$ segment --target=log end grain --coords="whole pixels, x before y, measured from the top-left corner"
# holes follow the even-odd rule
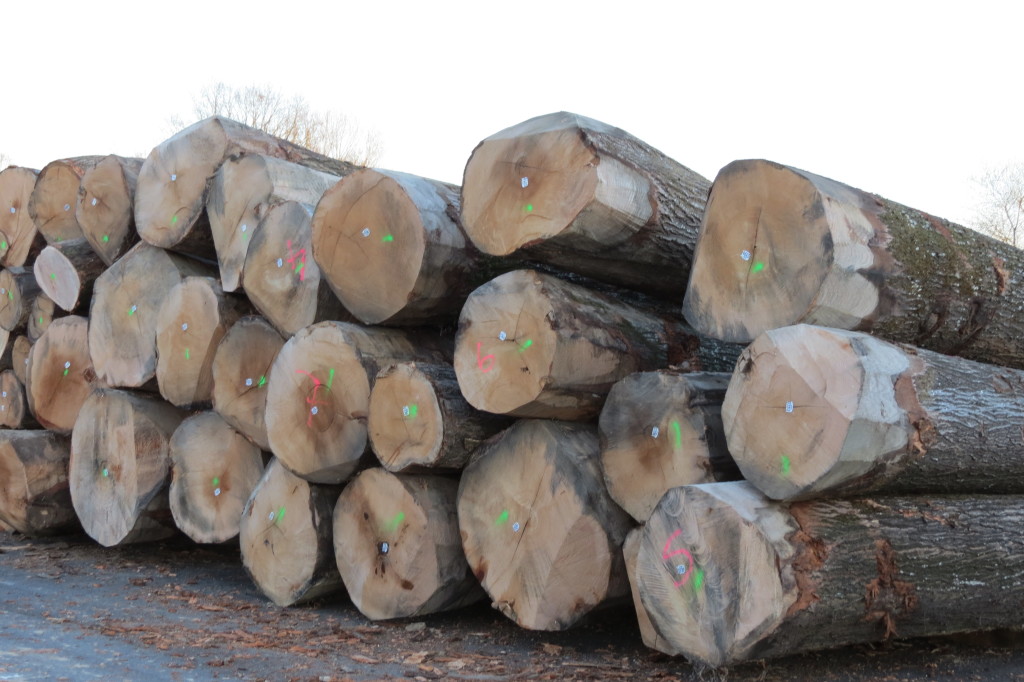
[[[108,267],[138,239],[138,234],[134,227],[134,200],[138,174],[142,164],[142,159],[126,158],[110,154],[82,176],[76,216],[86,239]]]
[[[29,202],[38,176],[38,171],[31,169],[14,166],[9,166],[0,172],[0,233],[4,234],[0,242],[0,250],[3,254],[0,264],[6,267],[23,265],[29,260],[29,253],[38,236],[38,231],[28,211]]]

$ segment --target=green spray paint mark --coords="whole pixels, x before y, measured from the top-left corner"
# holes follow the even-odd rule
[[[760,272],[765,269],[764,268],[764,263],[754,263],[750,268],[751,273],[752,272]]]
[[[102,471],[102,475],[105,477],[109,477],[109,472],[107,468],[104,468]]]
[[[56,277],[55,273],[50,273],[50,279],[55,281]]]
[[[330,389],[332,384],[335,373],[335,371],[333,368],[329,370],[329,376],[327,384],[327,388]]]
[[[219,485],[220,481],[219,477],[214,477],[212,480],[212,484],[215,486]]]
[[[43,317],[39,317],[38,320],[38,324],[41,325],[43,324]]]
[[[276,523],[280,523],[283,519],[285,515],[285,509],[282,505],[277,512],[277,514]]]
[[[387,525],[387,530],[390,532],[395,532],[398,528],[400,524],[404,521],[405,517],[404,512],[399,512]]]
[[[13,295],[13,291],[8,290],[8,298],[13,301],[14,299]]]
[[[498,526],[508,521],[509,517],[509,513],[507,509],[504,509],[494,524]]]
[[[105,243],[109,242],[109,235],[103,235],[102,240]]]
[[[672,421],[671,425],[674,431],[675,443],[676,448],[681,448],[682,439],[681,436],[681,430],[680,425],[678,421]]]
[[[698,567],[695,572],[693,579],[693,583],[695,591],[701,589],[704,579],[704,571]]]
[[[65,369],[63,373],[63,376],[67,376],[69,372],[69,369]]]
[[[265,375],[262,375],[260,379],[257,386],[261,387],[266,384],[267,380]]]
[[[190,353],[188,348],[186,348],[185,351],[185,359],[188,360],[190,359]]]
[[[416,418],[418,411],[418,406],[415,404],[411,404],[403,407],[403,416],[411,419]]]
[[[305,263],[304,262],[300,262],[296,267],[294,271],[297,274],[302,274],[302,271],[305,265]]]
[[[389,234],[385,236],[384,236],[381,241],[384,242],[392,242],[395,240],[394,239],[393,235]]]
[[[533,343],[534,342],[530,339],[525,340],[520,346],[518,350],[520,351],[518,352],[523,352],[529,348]]]
[[[527,204],[525,207],[526,212],[531,212],[533,211],[533,207],[532,202],[531,204]]]
[[[2,249],[6,250],[8,248],[8,244],[6,241],[2,241],[1,243],[0,241],[0,249]]]
[[[178,221],[178,215],[177,217],[176,215],[172,217],[171,222],[170,220],[171,225],[175,225]]]
[[[784,476],[788,476],[791,469],[791,465],[790,458],[785,455],[781,455],[781,472]]]

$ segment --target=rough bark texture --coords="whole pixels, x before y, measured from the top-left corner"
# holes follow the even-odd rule
[[[475,245],[487,254],[504,255],[520,249],[529,258],[624,286],[679,298],[685,289],[701,216],[710,185],[709,181],[626,132],[603,123],[564,111],[528,120],[486,138],[474,150],[465,169],[462,192],[462,220]]]
[[[34,275],[40,290],[66,312],[84,312],[88,308],[92,295],[94,282],[106,269],[104,262],[94,250],[85,238],[78,238],[47,246],[36,259],[33,268]]]
[[[17,376],[13,369],[7,369],[0,372],[0,427],[15,429],[26,429],[41,428],[35,417],[29,411],[24,386]]]
[[[28,207],[38,174],[36,170],[14,166],[9,166],[0,172],[0,265],[7,267],[19,267],[32,260],[45,241],[39,233],[33,220],[29,214]]]
[[[35,297],[39,295],[40,289],[33,271],[29,268],[19,267],[10,267],[0,271],[0,328],[11,332],[20,333],[26,330],[31,312],[32,303]]]
[[[94,389],[106,385],[97,376],[90,357],[88,335],[89,320],[79,316],[68,316],[55,321],[32,347],[27,368],[25,385],[29,408],[41,425],[56,432],[66,434],[71,433],[83,404]]]
[[[3,430],[0,434],[0,520],[24,535],[32,536],[53,534],[75,530],[79,524],[72,505],[68,476],[69,464],[69,443],[67,438],[47,431]]]
[[[621,547],[632,521],[609,497],[600,472],[598,440],[594,426],[552,421],[522,420],[481,447],[463,473],[458,494],[458,515],[464,549],[470,566],[499,611],[524,628],[539,630],[561,630],[569,627],[594,608],[607,601],[629,594]]]
[[[140,240],[134,222],[134,200],[138,175],[143,162],[142,158],[127,158],[109,154],[82,176],[79,190],[76,217],[84,236],[106,265],[110,265]]]
[[[29,214],[48,243],[52,244],[84,237],[76,216],[76,208],[81,180],[85,173],[96,166],[104,158],[100,156],[84,156],[53,161],[46,165],[39,173],[28,204]]]
[[[747,343],[764,330],[801,323],[864,331],[891,340],[1000,365],[1024,368],[1024,252],[958,225],[807,172],[766,161],[737,161],[725,167],[718,175],[708,203],[684,311],[692,326],[715,338]]]

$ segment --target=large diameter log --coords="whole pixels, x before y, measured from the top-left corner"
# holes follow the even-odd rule
[[[485,596],[469,567],[462,549],[456,512],[457,481],[436,476],[395,475],[379,467],[362,471],[342,491],[334,511],[334,551],[338,567],[349,597],[362,614],[372,620],[419,616],[463,607],[479,600]]]
[[[53,321],[64,315],[64,312],[59,310],[53,300],[41,292],[32,298],[26,332],[29,341],[34,342],[39,339]]]
[[[393,365],[382,369],[377,376],[370,394],[368,428],[371,447],[384,468],[391,472],[424,472],[430,470],[462,470],[477,446],[512,423],[508,418],[476,410],[462,396],[453,367],[449,364],[416,363],[412,362]]]
[[[172,288],[187,276],[208,275],[211,269],[206,265],[140,242],[96,279],[90,314],[89,340],[95,368],[101,379],[111,386],[142,387],[154,377],[157,369],[156,344],[156,328],[159,309]]]
[[[916,637],[1020,626],[1024,589],[1018,576],[1024,571],[1024,554],[1020,550],[1020,528],[1024,520],[1024,498],[1017,496],[980,496],[932,498],[869,498],[810,501],[787,506],[766,499],[745,481],[680,487],[667,492],[644,529],[636,567],[639,592],[650,619],[661,637],[690,660],[713,666],[899,637]]]
[[[1024,493],[1024,462],[1021,426],[1024,422],[1023,372],[889,343],[862,333],[798,325],[765,332],[740,357],[722,408],[729,448],[746,478],[771,498],[785,499],[868,492]]]
[[[746,343],[765,330],[801,323],[865,331],[884,338],[995,364],[1024,368],[1024,294],[1014,283],[1024,269],[1024,252],[977,232],[811,173],[765,161],[737,161],[721,169],[711,193],[684,308],[685,316],[698,331],[722,339]]]
[[[6,267],[19,267],[33,259],[38,249],[45,243],[28,211],[29,202],[39,173],[33,169],[11,166],[0,171],[0,264]]]
[[[351,164],[331,159],[232,120],[216,116],[195,123],[161,143],[150,152],[139,173],[135,206],[136,225],[142,239],[156,246],[215,258],[215,248],[204,210],[211,178],[224,161],[242,154],[259,154],[276,157],[339,176],[355,170]]]
[[[213,387],[212,367],[217,347],[224,335],[240,316],[248,311],[247,301],[224,293],[216,279],[205,277],[186,277],[169,292],[158,313],[156,327],[157,363],[156,376],[161,396],[181,408],[211,401]]]
[[[186,414],[162,400],[151,396],[110,389],[98,389],[92,393],[83,405],[72,435],[72,451],[70,473],[72,498],[76,512],[86,532],[101,545],[110,546],[163,539],[177,533],[169,507],[168,491],[171,475],[169,440]]]
[[[272,459],[245,506],[241,517],[239,538],[244,568],[261,592],[279,606],[288,606],[312,600],[342,590],[343,584],[334,558],[332,518],[340,487],[312,485],[288,471],[277,459]]]
[[[312,255],[311,224],[312,206],[295,202],[284,202],[269,209],[259,224],[247,252],[242,277],[242,285],[253,304],[282,334],[290,336],[303,328],[324,320],[355,321],[331,290]]]
[[[134,199],[138,175],[143,162],[142,158],[127,158],[109,154],[94,167],[86,171],[81,180],[76,216],[84,236],[105,264],[110,266],[140,239],[134,223]]]
[[[50,244],[84,237],[76,215],[76,208],[81,180],[85,173],[96,166],[104,158],[100,156],[86,156],[58,160],[48,163],[39,173],[29,201],[29,213],[35,223],[38,230]]]
[[[0,432],[0,520],[26,536],[48,535],[75,530],[79,524],[72,504],[68,474],[70,453],[68,439],[48,431],[4,430]]]
[[[494,134],[476,146],[465,169],[462,191],[462,220],[475,245],[487,254],[506,255],[520,249],[525,257],[624,286],[673,297],[683,294],[710,182],[623,130],[582,116],[561,112],[531,119]]]
[[[725,373],[683,373],[671,370],[631,374],[613,385],[598,421],[603,475],[611,497],[638,522],[645,522],[662,496],[668,489],[681,485],[738,479],[740,471],[727,450],[720,409],[731,377]]]
[[[462,474],[458,496],[458,518],[467,560],[497,609],[524,629],[557,630],[568,628],[601,603],[629,594],[621,546],[632,521],[609,497],[600,471],[598,437],[594,426],[554,421],[523,420],[482,446]]]
[[[265,421],[267,393],[267,385],[273,363],[285,340],[264,318],[256,316],[247,316],[238,320],[226,333],[217,347],[212,366],[213,388],[211,397],[213,407],[230,425],[264,450],[270,450]]]
[[[68,316],[55,321],[32,347],[27,368],[25,386],[29,408],[40,424],[46,428],[65,434],[71,433],[83,404],[94,389],[105,385],[95,372],[90,356],[88,335],[89,320],[79,316]]]
[[[596,417],[613,383],[634,372],[652,370],[677,365],[692,370],[721,368],[704,365],[700,356],[701,340],[679,323],[633,307],[586,288],[531,270],[517,270],[502,275],[475,290],[468,298],[460,314],[454,365],[462,392],[471,405],[485,411],[516,416],[584,420]]]
[[[361,169],[341,180],[322,196],[313,217],[313,254],[330,286],[348,310],[365,324],[425,324],[456,316],[468,293],[496,274],[497,259],[485,257],[471,244],[459,221],[459,187],[413,175],[375,169]]]
[[[25,267],[10,267],[0,271],[0,328],[12,332],[26,330],[34,298],[41,292],[33,270]]]
[[[107,269],[103,261],[84,237],[46,246],[36,259],[33,268],[34,275],[41,290],[62,309],[68,312],[78,312],[88,308],[91,298],[95,279]]]
[[[384,366],[404,361],[444,361],[443,354],[434,348],[427,338],[391,329],[363,327],[355,324],[327,321],[303,329],[286,342],[275,360],[268,383],[266,425],[271,449],[286,467],[296,474],[312,482],[338,484],[349,478],[369,454],[367,424],[370,391],[374,378]]]
[[[263,455],[259,447],[251,443],[214,412],[201,412],[182,421],[171,437],[169,446],[172,465],[172,478],[169,491],[170,507],[175,523],[180,530],[197,543],[223,543],[237,537],[243,508],[264,471]]]
[[[322,172],[280,159],[258,154],[251,154],[226,160],[213,177],[206,203],[206,207],[220,271],[221,284],[225,291],[232,292],[239,288],[247,252],[263,218],[271,207],[289,201],[315,206],[327,189],[339,181],[339,176]]]
[[[7,369],[0,372],[0,426],[12,429],[25,429],[40,428],[39,424],[29,411],[24,386],[12,369]]]

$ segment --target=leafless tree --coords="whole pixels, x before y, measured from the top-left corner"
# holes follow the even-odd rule
[[[331,157],[364,166],[375,166],[382,156],[383,146],[377,131],[363,128],[357,121],[342,112],[314,110],[302,96],[287,96],[271,87],[251,85],[243,88],[236,88],[221,82],[203,88],[193,101],[193,118],[199,120],[214,115],[221,115],[246,124]],[[170,121],[177,130],[186,125],[179,116]]]
[[[0,152],[0,170],[4,169],[10,165],[10,158],[5,152]]]
[[[978,188],[979,199],[977,212],[974,222],[977,229],[1016,247],[1024,246],[1024,163],[1016,163],[997,168],[992,168],[973,180]]]

